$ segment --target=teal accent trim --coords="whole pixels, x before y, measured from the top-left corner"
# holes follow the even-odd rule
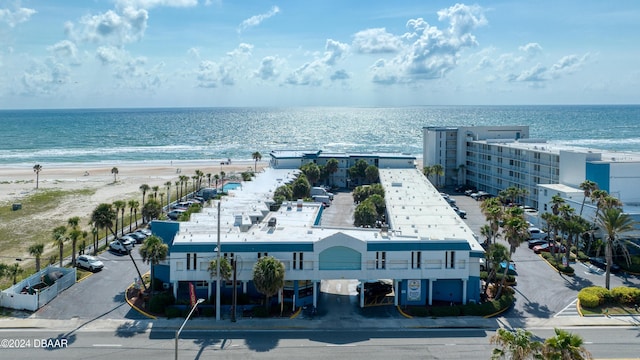
[[[322,206],[320,206],[318,213],[314,222],[314,226],[319,226],[321,223],[322,216],[324,209],[324,207]]]
[[[469,244],[465,242],[452,242],[442,240],[444,241],[414,242],[409,242],[411,243],[394,241],[382,242],[367,242],[367,251],[371,252],[376,251],[454,251],[458,250],[462,251],[467,250],[472,250]]]
[[[472,258],[483,258],[485,257],[485,253],[483,252],[475,252],[473,251],[469,253],[469,257]]]
[[[601,190],[610,191],[610,163],[598,162],[587,162],[586,164],[585,175],[586,179],[590,180],[596,183]]]
[[[319,270],[361,270],[361,263],[362,265],[361,255],[358,251],[342,246],[335,246],[322,251],[319,255]]]

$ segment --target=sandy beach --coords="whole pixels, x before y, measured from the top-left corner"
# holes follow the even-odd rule
[[[197,169],[205,174],[211,174],[212,184],[215,175],[219,175],[221,171],[225,171],[225,178],[239,177],[242,172],[254,169],[255,161],[237,161],[231,160],[230,164],[221,164],[220,160],[191,160],[181,161],[120,162],[111,164],[97,163],[49,164],[41,163],[42,169],[39,174],[38,190],[55,189],[69,191],[85,189],[94,190],[91,196],[67,196],[53,209],[39,212],[37,216],[4,222],[0,225],[14,228],[22,226],[43,226],[52,229],[56,226],[65,225],[69,218],[76,216],[81,217],[81,225],[85,230],[89,230],[88,220],[92,212],[99,203],[111,203],[120,200],[142,199],[141,185],[146,184],[151,187],[159,186],[158,193],[166,193],[165,183],[171,181],[173,185],[182,174],[191,178]],[[9,207],[16,203],[20,203],[26,198],[36,192],[36,175],[31,164],[23,166],[0,166],[0,206]],[[47,239],[19,242],[15,245],[0,247],[0,257],[11,258],[16,257],[28,259],[27,247],[36,241],[41,241],[47,245],[48,253],[52,253],[51,239]],[[258,171],[269,165],[265,160],[257,162]],[[114,183],[113,167],[118,167],[118,173]],[[175,192],[175,184],[170,190]]]

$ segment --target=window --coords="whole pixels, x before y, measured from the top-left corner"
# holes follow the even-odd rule
[[[413,269],[417,269],[421,268],[421,252],[417,251],[419,252],[412,252],[411,255],[411,268]]]
[[[376,252],[376,269],[385,269],[386,264],[386,252]]]
[[[303,254],[302,252],[296,253],[294,251],[293,256],[293,267],[294,271],[296,269],[303,270]]]
[[[268,256],[268,253],[264,252],[265,253],[259,253],[257,254],[257,258],[260,259],[261,257],[265,257]]]
[[[176,270],[179,271],[185,270],[184,269],[184,263],[182,261],[178,261],[177,263],[176,261]]]
[[[447,251],[445,254],[445,268],[450,269],[454,269],[455,267],[455,251]]]
[[[196,270],[197,268],[197,254],[195,253],[194,252],[192,257],[191,255],[193,254],[187,253],[187,262],[186,260],[187,266],[186,270]],[[193,267],[193,269],[190,268]]]

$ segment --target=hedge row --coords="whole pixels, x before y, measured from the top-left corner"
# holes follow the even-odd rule
[[[602,305],[606,303],[617,303],[623,305],[634,305],[640,303],[640,289],[622,286],[608,290],[603,287],[588,287],[583,289],[579,292],[578,297],[581,306],[587,308],[594,308]]]
[[[562,264],[562,258],[559,259],[559,262],[556,258],[554,254],[544,252],[540,254],[542,255],[542,257],[559,271],[565,274],[572,275],[573,275],[575,271],[570,265],[564,266]]]
[[[509,307],[514,303],[515,299],[513,293],[506,290],[500,299],[478,304],[455,305],[451,306],[419,307],[412,307],[409,312],[412,315],[418,317],[426,317],[430,316],[435,317],[462,316],[489,316]]]

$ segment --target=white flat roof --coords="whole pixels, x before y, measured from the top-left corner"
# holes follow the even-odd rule
[[[339,232],[363,241],[424,240],[457,240],[469,242],[472,250],[483,251],[470,228],[458,217],[450,206],[420,171],[414,168],[408,169],[380,169],[380,180],[384,188],[390,227],[388,233],[382,234],[379,229],[345,228],[332,228],[314,225],[318,217],[321,205],[317,203],[301,203],[300,207],[296,201],[283,204],[277,212],[269,212],[266,204],[272,200],[274,190],[288,179],[294,177],[298,170],[266,168],[263,172],[258,173],[253,181],[245,182],[236,190],[229,191],[229,196],[223,197],[221,201],[213,201],[211,206],[204,208],[201,213],[192,214],[191,221],[180,223],[180,228],[174,239],[174,245],[187,244],[213,244],[217,242],[218,202],[220,203],[220,242],[285,242],[318,241]],[[264,218],[261,222],[251,225],[251,216]],[[268,227],[268,220],[276,217],[276,227]],[[241,232],[238,219],[249,230]]]

